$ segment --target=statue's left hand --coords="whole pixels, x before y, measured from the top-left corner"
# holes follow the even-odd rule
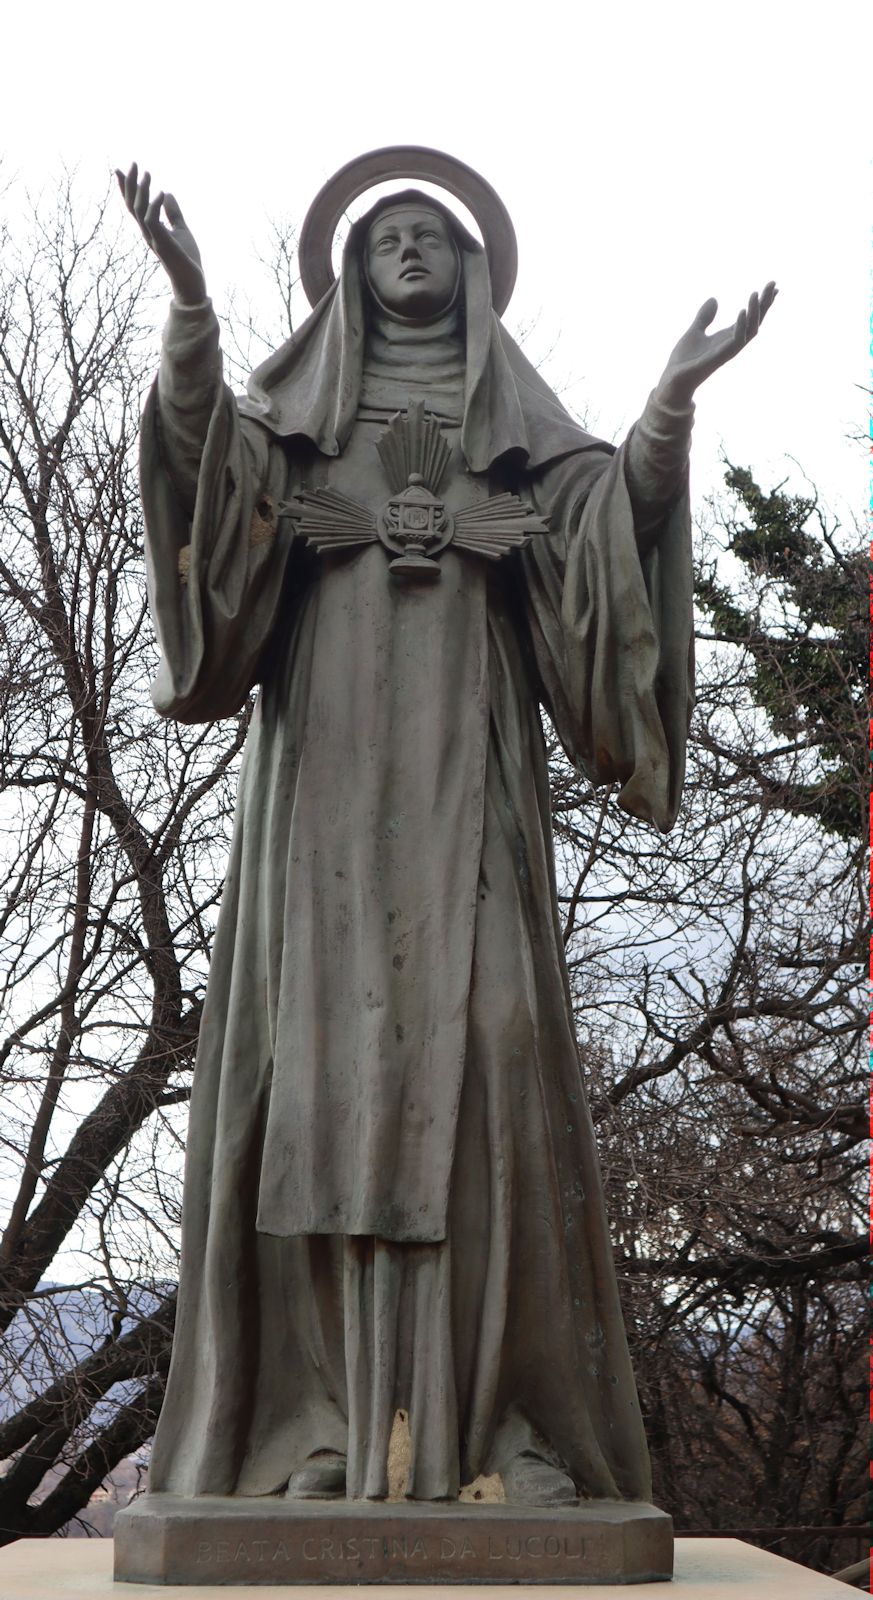
[[[690,405],[695,389],[710,375],[729,361],[753,339],[778,293],[775,283],[770,281],[759,296],[757,292],[751,295],[747,308],[741,310],[734,324],[713,334],[707,334],[706,330],[712,322],[718,309],[718,301],[712,297],[702,305],[690,327],[675,346],[656,390],[666,403],[681,408]]]

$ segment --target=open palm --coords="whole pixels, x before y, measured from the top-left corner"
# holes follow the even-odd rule
[[[733,325],[709,335],[706,331],[714,319],[718,308],[718,301],[711,297],[701,307],[688,330],[677,343],[670,357],[658,388],[665,398],[678,405],[689,405],[696,388],[720,367],[728,362],[755,337],[778,292],[774,282],[769,282],[760,295],[756,292],[751,295],[747,307],[741,310]]]
[[[116,168],[116,176],[127,207],[135,218],[147,243],[161,261],[171,281],[176,298],[186,304],[200,304],[207,294],[199,249],[174,196],[162,191],[152,197],[150,192],[151,176],[146,170],[139,179],[137,163],[133,163],[126,175]]]

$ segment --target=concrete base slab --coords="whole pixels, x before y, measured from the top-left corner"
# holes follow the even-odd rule
[[[592,1500],[573,1507],[537,1508],[502,1504],[285,1500],[280,1498],[186,1497],[146,1495],[115,1518],[115,1579],[133,1583],[286,1585],[389,1584],[630,1584],[669,1578],[673,1565],[672,1519],[649,1504]]]
[[[680,1538],[675,1543],[675,1575],[673,1581],[657,1582],[639,1589],[640,1600],[842,1600],[852,1592],[845,1584],[818,1575],[801,1566],[732,1539]],[[21,1541],[0,1550],[0,1600],[191,1600],[191,1587],[117,1584],[112,1579],[112,1540],[52,1539],[39,1541]],[[246,1600],[252,1589],[235,1583],[198,1589],[197,1600]],[[533,1600],[533,1588],[524,1586],[489,1588],[488,1600]],[[431,1592],[435,1600],[470,1600],[470,1587],[436,1585]],[[596,1589],[597,1600],[631,1600],[633,1587],[608,1585]],[[322,1600],[354,1600],[355,1590],[345,1585],[322,1589]],[[417,1600],[421,1590],[410,1586],[394,1590],[395,1600]],[[587,1591],[582,1585],[576,1591],[564,1589],[562,1594],[583,1596]],[[274,1595],[291,1595],[299,1590],[273,1590]]]

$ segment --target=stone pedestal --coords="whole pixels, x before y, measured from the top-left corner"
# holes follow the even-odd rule
[[[669,1578],[673,1569],[672,1521],[653,1506],[602,1501],[551,1509],[489,1504],[388,1503],[207,1497],[194,1499],[152,1494],[118,1515],[115,1525],[115,1578],[124,1582],[197,1585],[364,1584],[629,1584]]]
[[[733,1539],[683,1538],[676,1541],[676,1578],[640,1588],[609,1584],[596,1589],[597,1600],[628,1600],[636,1592],[641,1600],[842,1600],[852,1593],[846,1585]],[[154,1585],[132,1587],[112,1582],[112,1541],[108,1539],[23,1540],[0,1550],[0,1597],[4,1600],[194,1600],[190,1587]],[[210,1585],[197,1591],[196,1600],[247,1600],[252,1591],[235,1580],[227,1585]],[[488,1600],[526,1600],[527,1584],[509,1588],[489,1588]],[[356,1589],[338,1586],[321,1590],[321,1600],[355,1600]],[[437,1585],[430,1590],[429,1600],[461,1600],[460,1588]],[[593,1592],[581,1586],[575,1590],[562,1589],[562,1597],[572,1594],[579,1600]],[[289,1588],[279,1591],[290,1598],[300,1592]],[[470,1589],[464,1590],[464,1600],[470,1600]]]

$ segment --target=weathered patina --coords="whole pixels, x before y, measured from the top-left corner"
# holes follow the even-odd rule
[[[176,203],[131,169],[121,187],[175,286],[159,376],[143,417],[142,470],[152,607],[163,656],[153,695],[161,714],[192,722],[232,715],[257,688],[201,1034],[190,1116],[179,1315],[168,1394],[154,1446],[151,1488],[177,1494],[384,1497],[390,1429],[398,1406],[410,1412],[410,1497],[451,1500],[476,1474],[501,1472],[508,1501],[547,1506],[587,1497],[647,1501],[649,1460],[620,1312],[594,1139],[574,1030],[555,884],[542,709],[570,757],[632,814],[668,830],[678,813],[691,694],[692,632],[687,460],[694,386],[747,342],[775,295],[771,285],[723,334],[706,335],[716,303],[702,307],[626,442],[617,450],[582,431],[532,368],[493,311],[488,257],[446,207],[413,190],[381,200],[350,231],[340,272],[303,325],[234,398],[222,379],[218,331],[193,240]]]

